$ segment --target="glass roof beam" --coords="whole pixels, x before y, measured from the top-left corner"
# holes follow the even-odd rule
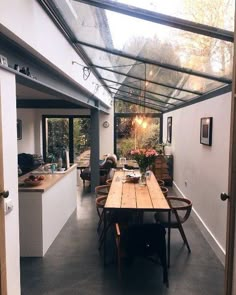
[[[137,95],[132,93],[132,96],[139,97],[141,97],[155,102],[159,102],[159,103],[171,105],[176,106],[176,104],[167,102],[165,101],[161,101],[161,100],[150,97],[145,96],[141,95]],[[130,95],[130,93],[126,91],[115,88],[108,85],[109,89],[116,90],[119,92],[125,93]]]
[[[109,49],[101,47],[96,45],[81,41],[77,40],[76,44],[88,47],[102,51],[107,53],[126,58],[146,64],[157,66],[171,70],[196,76],[223,83],[227,84],[231,84],[233,80],[225,78],[206,74],[205,74],[201,72],[186,68],[179,67],[174,65],[163,63],[149,59],[136,56],[126,53],[123,52],[119,50],[113,49]],[[93,64],[90,65],[93,66]]]
[[[156,106],[161,108],[164,109],[170,109],[167,107],[165,107],[161,105],[152,103],[147,101],[148,99],[147,97],[147,100],[143,99],[143,100],[138,99],[135,97],[129,97],[131,96],[127,97],[126,95],[116,94],[118,93],[112,93],[114,94],[114,98],[118,97],[118,96],[134,102],[137,104],[144,106],[144,105],[148,106],[146,105],[151,105],[156,107]]]
[[[137,80],[150,83],[168,88],[185,92],[198,95],[202,95],[203,93],[204,92],[189,90],[189,89],[172,86],[171,85],[157,82],[147,79],[146,80],[142,78],[128,74],[123,73],[119,71],[118,71],[108,68],[97,65],[94,64],[93,67],[94,67],[111,72],[119,75],[123,75],[123,76],[131,78]]]
[[[153,107],[152,104],[142,103],[143,102],[138,102],[134,100],[127,99],[122,96],[122,97],[115,96],[114,99],[117,100],[121,100],[132,104],[139,105],[145,107],[149,107],[147,108],[152,109],[156,111],[163,112],[164,112],[164,110],[156,108],[155,105]]]
[[[146,90],[144,91],[147,93],[148,93],[160,96],[167,98],[172,99],[183,102],[185,102],[185,100],[180,99],[170,96],[169,96],[162,94]],[[103,79],[103,80],[117,84],[122,85],[120,86],[124,86],[137,90],[142,90],[140,91],[145,90],[137,87],[122,83],[116,82],[115,81],[104,78]],[[106,84],[108,87],[110,86]]]
[[[128,5],[114,1],[102,0],[73,0],[75,1],[83,3],[88,5],[93,6],[123,14],[148,21],[168,26],[195,33],[227,41],[232,42],[234,41],[234,37],[233,32],[206,25],[201,24],[186,20],[159,13]]]

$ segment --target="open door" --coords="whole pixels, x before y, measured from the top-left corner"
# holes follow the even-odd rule
[[[230,151],[229,164],[230,162],[229,171],[229,182],[228,195],[224,193],[221,194],[221,200],[228,200],[227,219],[226,247],[225,273],[225,295],[236,295],[236,254],[235,249],[236,243],[235,239],[236,237],[235,233],[236,225],[235,213],[236,207],[235,201],[236,203],[236,100],[236,40],[236,33],[234,33],[234,50],[233,73],[232,99],[231,112],[231,120],[230,143]],[[236,21],[235,23],[235,29],[236,27]]]
[[[8,196],[8,192],[4,191],[3,167],[3,163],[2,142],[2,124],[1,111],[0,114],[0,271],[1,269],[0,274],[1,278],[0,279],[0,294],[3,295],[7,295],[7,289],[6,268],[6,259],[5,238],[5,225],[4,206],[4,198]]]

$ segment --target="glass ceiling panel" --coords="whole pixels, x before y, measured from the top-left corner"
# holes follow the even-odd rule
[[[118,99],[115,99],[115,113],[121,113],[119,112],[125,113],[123,112],[131,113],[144,112],[144,108],[141,106],[139,106],[134,103],[124,102],[124,100],[120,99],[116,98]],[[161,113],[157,110],[149,108],[146,105],[145,109],[145,113]]]
[[[114,0],[117,2],[148,10],[150,11],[164,14],[198,23],[232,31],[234,30],[234,14],[235,0],[164,0],[166,1],[160,0]]]
[[[125,53],[162,63],[176,66],[190,69],[211,75],[231,78],[233,50],[233,43],[209,37],[154,23],[132,17],[118,13],[105,10],[76,2],[72,2],[75,12],[78,16],[76,26],[73,30],[78,40],[84,42],[99,46],[103,48],[120,50]],[[112,62],[114,66],[118,61],[114,60]]]
[[[149,112],[149,110],[147,109],[154,110],[162,111],[166,111],[169,109],[164,106],[159,105],[152,102],[147,101],[145,103],[141,101],[141,102],[135,98],[129,97],[124,96],[126,95],[117,95],[119,94],[115,95],[115,99],[118,100],[128,103],[134,104],[137,106],[133,108],[133,111],[137,112],[142,113]]]
[[[108,54],[99,50],[94,49],[83,46],[81,47],[85,50],[94,65],[106,68],[109,70],[97,68],[98,71],[103,78],[116,82],[126,84],[128,81],[136,86],[142,83],[138,78],[145,80],[145,64],[136,63],[132,60],[113,55],[114,54]],[[170,70],[163,68],[151,65],[146,65],[146,81],[151,81],[154,82],[164,84],[186,90],[200,93],[195,93],[195,95],[211,91],[225,85],[224,83],[219,82],[208,79],[179,72]],[[156,84],[148,82],[146,88],[150,91],[156,92],[160,94],[167,95],[171,95],[175,89]],[[112,70],[125,74],[119,74],[111,72]],[[188,93],[184,91],[183,92],[182,96],[186,96]],[[124,75],[129,75],[133,77],[137,77],[137,79],[128,77]],[[116,60],[115,66],[112,66],[114,60]],[[109,83],[105,81],[107,84]]]
[[[55,12],[60,14],[73,33],[90,60],[92,65],[101,76],[105,84],[109,86],[111,92],[124,99],[131,99],[135,102],[138,96],[145,96],[146,103],[155,104],[162,106],[162,111],[194,99],[207,92],[220,88],[230,82],[232,74],[233,43],[147,21],[84,4],[77,1],[69,1],[53,0],[56,7]],[[146,0],[116,0],[122,3],[165,14],[224,29],[233,30],[234,0],[158,0],[154,1]],[[91,45],[86,47],[85,42]],[[136,99],[132,97],[136,93]]]

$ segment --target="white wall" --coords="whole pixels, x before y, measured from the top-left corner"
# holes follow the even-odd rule
[[[104,158],[103,157],[103,155],[109,154],[113,154],[114,152],[114,117],[113,108],[109,115],[106,115],[102,113],[100,115],[100,127],[99,125],[100,131],[100,159]],[[106,120],[109,124],[109,127],[105,128],[104,128],[103,124]]]
[[[5,225],[6,247],[6,257],[7,279],[7,289],[8,295],[20,295],[20,269],[19,246],[19,224],[18,201],[18,193],[17,154],[17,142],[16,119],[16,104],[15,81],[15,75],[0,69],[0,113],[2,124],[1,128],[2,138],[3,162],[4,172],[3,170],[4,188],[5,190],[9,190],[9,196],[12,200],[14,208],[12,212],[5,216]]]
[[[72,79],[77,82],[93,94],[94,94],[96,88],[96,96],[103,101],[106,105],[110,106],[111,102],[111,97],[105,89],[91,72],[89,79],[85,80],[83,78],[83,74],[82,67],[76,64],[72,65],[72,61],[76,61],[81,64],[84,65],[82,60],[57,28],[53,22],[36,0],[11,0],[10,2],[7,0],[0,0],[0,29],[6,34],[21,44],[33,53]],[[96,83],[101,87],[97,88]]]
[[[168,113],[164,115],[163,130],[163,139],[166,140],[167,121],[167,117],[172,116],[172,149],[174,157],[174,182],[183,195],[191,199],[193,203],[193,207],[204,234],[213,248],[215,249],[221,261],[224,262],[225,247],[226,239],[226,216],[227,202],[222,202],[220,199],[221,192],[227,192],[228,188],[229,143],[230,133],[230,124],[231,92],[223,95]],[[200,117],[213,117],[212,147],[200,144]]]
[[[35,111],[31,109],[27,109],[21,110],[23,109],[18,109],[17,112],[17,119],[23,120],[22,121],[22,139],[17,141],[18,147],[18,153],[27,153],[34,154],[36,149],[35,146],[35,139],[34,141],[35,135],[35,129],[36,131],[35,124],[36,124],[35,117]]]

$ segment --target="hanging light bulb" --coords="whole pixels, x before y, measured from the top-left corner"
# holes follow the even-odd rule
[[[143,119],[144,118],[140,117],[138,119],[138,124],[141,125],[142,125]]]
[[[142,126],[145,130],[147,126],[147,122],[145,121],[143,121]]]

